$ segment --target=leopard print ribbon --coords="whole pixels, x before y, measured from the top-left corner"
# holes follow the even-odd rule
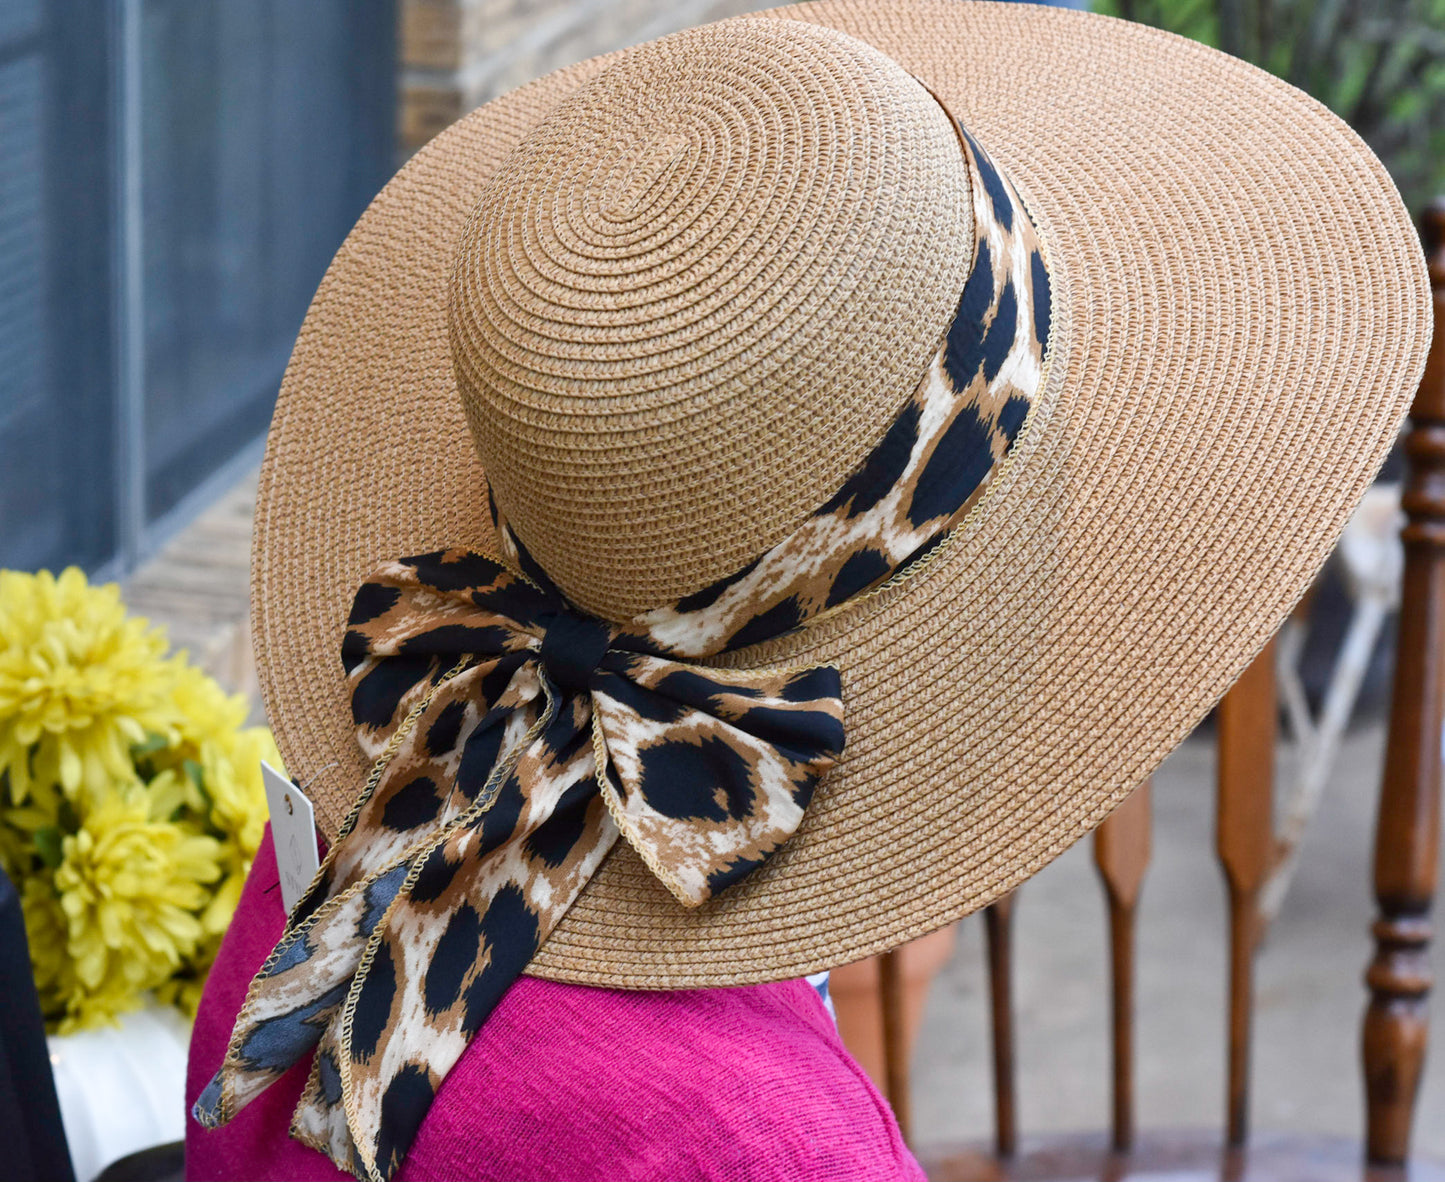
[[[696,665],[693,660],[782,635],[911,567],[963,520],[1016,440],[1042,380],[1049,321],[1048,273],[1037,232],[1012,188],[965,131],[960,138],[972,166],[977,251],[954,323],[913,397],[854,476],[794,534],[716,585],[618,627],[577,612],[541,569],[493,502],[504,565],[455,549],[385,564],[357,592],[343,648],[359,740],[374,769],[312,884],[247,994],[223,1064],[192,1110],[207,1128],[223,1124],[314,1047],[312,1069],[290,1131],[358,1178],[384,1182],[397,1171],[438,1088],[472,1036],[577,897],[620,834],[683,905],[697,906],[762,863],[793,834],[818,782],[844,748],[840,675],[832,666],[747,672]]]

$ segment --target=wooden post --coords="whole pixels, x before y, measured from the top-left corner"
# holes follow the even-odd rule
[[[1276,646],[1271,641],[1222,700],[1217,711],[1218,745],[1217,796],[1217,850],[1226,878],[1230,908],[1229,1029],[1227,1104],[1228,1145],[1243,1145],[1248,1129],[1249,1071],[1253,1001],[1253,962],[1260,928],[1259,895],[1272,866],[1274,846],[1272,822],[1273,763],[1277,724],[1274,659]]]
[[[1096,829],[1094,848],[1096,864],[1104,884],[1108,907],[1111,954],[1113,1065],[1113,1149],[1121,1153],[1133,1148],[1135,1126],[1133,1094],[1134,1032],[1134,958],[1137,903],[1142,880],[1150,858],[1150,786],[1147,780]]]
[[[1374,853],[1374,889],[1380,915],[1373,928],[1376,950],[1365,977],[1371,994],[1363,1025],[1363,1052],[1367,1107],[1367,1156],[1372,1163],[1403,1165],[1407,1160],[1413,1112],[1427,1044],[1427,999],[1433,981],[1429,966],[1430,910],[1437,882],[1444,687],[1441,661],[1445,624],[1445,349],[1440,326],[1445,323],[1445,201],[1437,200],[1424,215],[1423,228],[1434,299],[1436,335],[1412,412],[1407,442],[1408,474],[1401,501],[1409,519],[1402,532],[1405,560],[1392,706]]]
[[[1012,946],[1012,907],[1014,897],[1012,893],[1001,898],[985,910],[991,1010],[996,1129],[996,1153],[1001,1159],[1013,1156],[1017,1149],[1011,956]]]

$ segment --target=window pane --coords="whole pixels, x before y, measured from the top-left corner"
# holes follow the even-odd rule
[[[109,229],[107,187],[110,179],[106,24],[76,21],[75,0],[53,0],[42,14],[39,3],[0,0],[0,565],[31,569],[77,563],[94,568],[114,551]]]
[[[391,119],[377,127],[378,91],[389,98],[393,87],[388,6],[333,0],[298,5],[279,0],[238,4],[217,0],[145,0],[143,33],[142,114],[147,513],[152,520],[170,509],[227,458],[265,429],[287,356],[310,298],[339,242],[390,170]]]

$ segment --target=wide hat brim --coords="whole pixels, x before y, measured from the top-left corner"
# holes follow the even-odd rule
[[[1056,294],[1046,387],[1018,446],[966,523],[910,575],[786,638],[736,654],[729,665],[836,663],[843,672],[848,751],[820,788],[796,837],[764,867],[698,910],[685,910],[621,842],[529,968],[543,978],[635,988],[724,985],[789,977],[851,961],[930,931],[999,898],[1098,824],[1189,733],[1268,640],[1309,584],[1391,445],[1423,368],[1431,322],[1423,257],[1407,213],[1383,167],[1345,124],[1309,97],[1243,62],[1164,32],[1096,15],[1018,4],[835,0],[757,14],[829,25],[875,45],[926,84],[976,136],[1018,188],[1044,234]],[[369,770],[353,731],[339,648],[353,591],[382,560],[458,544],[495,555],[484,481],[457,397],[448,347],[446,302],[455,241],[488,173],[556,103],[619,57],[614,53],[560,71],[487,104],[435,138],[388,183],[345,242],[319,288],[286,371],[262,470],[253,546],[253,629],[264,699],[289,771],[310,788],[324,835],[334,834]]]

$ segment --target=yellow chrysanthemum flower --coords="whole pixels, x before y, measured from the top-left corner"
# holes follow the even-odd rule
[[[150,782],[151,791],[167,804],[167,816],[174,807],[184,806],[186,818],[196,820],[222,843],[222,878],[201,918],[207,933],[220,934],[230,922],[245,878],[265,830],[266,803],[260,767],[263,760],[281,768],[281,758],[268,727],[243,728],[250,707],[243,695],[227,695],[214,680],[189,666],[179,671],[173,699],[181,716],[179,744],[156,753],[155,763],[170,765]]]
[[[61,1033],[99,1025],[140,1004],[147,989],[192,1015],[264,830],[266,811],[259,761],[281,762],[268,729],[244,727],[249,704],[188,663],[185,653],[166,656],[164,636],[139,619],[127,619],[115,586],[93,588],[73,568],[58,577],[0,572],[0,788],[0,864],[19,885],[35,975],[48,1025]]]
[[[222,932],[204,938],[186,967],[154,990],[156,998],[163,1004],[174,1005],[194,1021],[207,977],[220,947]]]
[[[160,985],[194,953],[204,931],[197,914],[211,896],[205,885],[220,878],[220,842],[151,816],[151,800],[143,790],[114,793],[90,810],[77,834],[64,838],[63,859],[54,879],[67,922],[69,952],[80,983],[94,993],[115,986],[136,993]]]
[[[267,806],[261,772],[263,760],[280,770],[283,764],[270,730],[263,726],[235,731],[203,746],[201,756],[203,775],[211,800],[211,820],[235,845],[248,864],[255,854],[264,833]]]
[[[73,964],[67,951],[68,929],[51,873],[40,872],[27,877],[20,886],[20,898],[32,968],[42,1011],[49,1020],[64,1016],[69,999],[76,993],[78,985]]]
[[[226,693],[214,679],[195,666],[178,662],[170,697],[179,717],[178,727],[179,743],[197,746],[204,742],[233,734],[245,726],[250,707],[244,695]]]
[[[8,776],[13,802],[24,802],[34,781],[57,783],[75,800],[83,790],[101,794],[136,777],[129,749],[152,733],[170,733],[178,721],[170,693],[174,678],[163,657],[166,646],[164,635],[141,618],[127,618],[115,584],[91,588],[80,569],[71,567],[57,579],[45,570],[35,575],[0,570],[0,775]]]

